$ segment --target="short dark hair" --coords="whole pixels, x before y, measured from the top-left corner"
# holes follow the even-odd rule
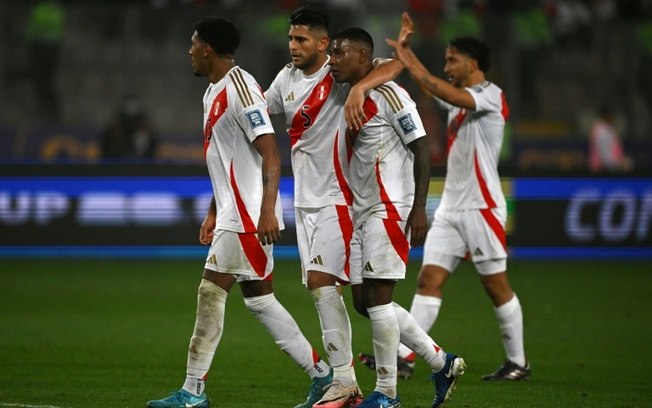
[[[235,54],[240,42],[240,34],[238,30],[232,22],[225,18],[212,16],[203,18],[194,24],[194,29],[197,33],[199,38],[203,41],[207,43],[212,47],[216,54]]]
[[[454,47],[460,52],[477,61],[479,69],[483,72],[487,72],[491,67],[491,63],[490,59],[491,53],[490,47],[483,41],[471,36],[459,36],[461,37],[456,37],[449,40],[449,47]]]
[[[373,40],[371,36],[368,32],[361,28],[355,27],[346,28],[332,35],[331,36],[331,40],[340,39],[348,39],[352,41],[361,42],[367,45],[370,49],[371,54],[373,54],[374,46]]]
[[[327,31],[329,30],[330,17],[325,13],[313,8],[308,4],[305,4],[291,14],[289,21],[291,25],[305,25],[312,28],[313,27],[322,28]]]

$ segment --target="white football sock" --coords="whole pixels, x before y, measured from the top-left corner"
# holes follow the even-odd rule
[[[190,342],[187,360],[187,380],[183,388],[187,391],[197,395],[202,393],[204,386],[204,381],[197,380],[205,379],[209,370],[216,350],[223,332],[226,299],[228,293],[212,282],[202,279],[198,291],[196,319],[193,334]]]
[[[401,343],[406,345],[408,349],[420,356],[430,365],[431,369],[435,372],[439,371],[445,364],[445,358],[446,354],[442,348],[438,346],[434,340],[424,331],[410,313],[395,302],[393,304],[396,316],[399,323]]]
[[[415,294],[413,298],[412,304],[410,309],[410,313],[425,332],[428,333],[434,324],[438,316],[442,301],[442,299],[437,297]],[[408,358],[413,351],[408,347],[403,344],[399,345],[398,354],[400,358]]]
[[[265,327],[275,340],[276,344],[313,378],[326,376],[330,371],[328,365],[322,360],[318,356],[299,328],[295,320],[283,306],[278,301],[273,294],[270,294],[261,296],[244,298],[245,305],[248,309]]]
[[[503,345],[508,359],[520,366],[526,366],[526,361],[524,349],[523,330],[523,318],[521,305],[515,293],[513,298],[506,303],[494,309],[498,321]]]
[[[373,343],[373,347],[376,363],[376,371],[377,377],[375,390],[384,394],[392,398],[396,398],[397,374],[397,368],[396,351],[400,341],[399,324],[393,304],[391,303],[383,305],[367,308],[372,327]]]
[[[326,286],[311,290],[310,292],[318,312],[323,336],[323,345],[329,356],[329,362],[334,374],[334,379],[339,379],[349,383],[353,381],[352,374],[351,328],[348,314],[345,305],[341,296],[337,291],[335,286]]]
[[[201,395],[205,388],[205,381],[204,379],[187,376],[184,384],[182,388],[186,391],[197,396]]]

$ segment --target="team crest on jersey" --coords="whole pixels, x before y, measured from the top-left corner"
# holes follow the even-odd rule
[[[413,131],[416,130],[416,126],[411,115],[411,114],[408,113],[398,119],[400,125],[402,130],[403,130],[404,134],[408,134]]]
[[[263,116],[260,111],[261,110],[256,109],[246,113],[248,119],[252,129],[254,129],[260,126],[264,126],[266,124]]]
[[[321,85],[318,90],[317,94],[317,98],[322,101],[326,98],[327,94],[327,90],[325,85]]]

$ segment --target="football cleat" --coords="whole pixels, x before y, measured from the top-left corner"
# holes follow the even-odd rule
[[[506,359],[503,365],[494,372],[483,376],[482,379],[488,381],[499,381],[503,380],[508,381],[512,381],[527,380],[531,373],[530,365],[528,361],[525,366],[520,366],[510,360]]]
[[[464,374],[466,368],[466,364],[463,358],[447,352],[445,366],[439,371],[432,374],[430,378],[435,387],[435,396],[433,402],[432,408],[437,408],[443,406],[444,403],[449,400],[454,389],[458,377]]]
[[[333,381],[333,374],[332,369],[327,376],[323,377],[316,377],[312,379],[311,385],[308,391],[308,395],[306,401],[300,404],[295,406],[295,408],[312,408],[314,404],[318,402],[324,395],[328,387]]]
[[[196,396],[182,389],[180,389],[166,398],[158,400],[152,400],[147,402],[146,407],[151,408],[209,408],[209,402],[205,393],[203,393],[199,396]]]
[[[415,361],[397,357],[397,377],[404,379],[410,379],[414,372],[415,366]],[[359,361],[364,365],[369,368],[375,370],[376,366],[375,359],[374,355],[368,354],[360,353],[358,357]]]
[[[401,405],[399,396],[397,394],[396,398],[391,398],[386,395],[381,393],[377,391],[370,394],[359,404],[354,406],[356,408],[400,408]]]
[[[361,391],[357,384],[347,385],[338,380],[334,380],[328,387],[327,391],[319,401],[313,405],[313,408],[335,408],[352,407],[362,402],[363,400],[363,396]]]

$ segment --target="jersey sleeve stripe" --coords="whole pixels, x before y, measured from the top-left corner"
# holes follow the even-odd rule
[[[403,105],[400,99],[395,90],[390,87],[386,85],[382,85],[375,89],[387,100],[394,112],[397,113],[403,109]]]
[[[230,75],[231,78],[234,84],[239,97],[244,107],[250,106],[254,104],[253,99],[250,93],[243,76],[240,70],[235,69]]]

